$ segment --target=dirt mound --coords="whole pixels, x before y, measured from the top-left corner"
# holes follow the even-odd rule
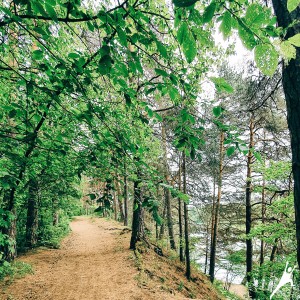
[[[202,299],[219,299],[204,277],[198,276],[193,278],[194,283],[185,280],[181,269],[164,257],[160,257],[153,251],[145,251],[137,258],[133,251],[128,249],[130,232],[116,222],[103,219],[83,217],[78,217],[71,225],[72,232],[63,242],[60,249],[34,251],[18,259],[32,265],[35,271],[33,275],[28,275],[24,278],[16,280],[13,284],[1,287],[0,300],[108,300],[150,300],[185,299],[188,295]]]
[[[187,280],[184,275],[185,271],[184,265],[180,263],[175,253],[166,253],[162,256],[157,255],[155,251],[151,250],[142,244],[139,244],[135,252],[136,258],[136,264],[140,272],[137,277],[139,286],[142,288],[150,290],[153,292],[160,292],[164,291],[168,293],[170,297],[169,299],[192,299],[215,300],[223,299],[217,293],[206,276],[192,269],[192,277],[190,281]]]

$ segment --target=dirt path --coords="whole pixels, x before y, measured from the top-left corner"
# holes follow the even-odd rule
[[[89,300],[93,299],[98,300],[127,300],[175,299],[165,294],[161,293],[157,294],[138,287],[137,282],[134,278],[137,274],[132,257],[133,253],[128,248],[129,243],[128,238],[128,234],[120,234],[124,228],[117,223],[100,219],[93,219],[85,217],[78,217],[71,224],[72,233],[64,240],[60,249],[54,250],[43,250],[22,257],[20,260],[32,264],[35,271],[33,275],[28,275],[24,278],[17,280],[11,285],[0,292],[0,300]]]

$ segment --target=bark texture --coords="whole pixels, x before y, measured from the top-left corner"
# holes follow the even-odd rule
[[[294,180],[294,196],[295,218],[296,228],[297,250],[297,255],[298,265],[300,268],[300,48],[297,46],[296,53],[296,59],[292,59],[288,64],[286,63],[283,64],[283,73],[282,78],[287,108],[287,120],[291,138],[292,158],[292,165]],[[290,26],[284,39],[288,39],[296,34],[300,33],[300,26],[299,22],[300,16],[300,9],[299,7],[290,14],[287,9],[287,0],[273,0],[273,5],[279,26],[286,28],[294,22],[294,26]]]
[[[253,157],[254,137],[254,119],[252,115],[250,119],[249,130],[249,148],[247,160],[247,166],[246,189],[246,196],[245,194],[246,202],[246,235],[250,234],[251,229],[252,225],[252,208],[251,204],[252,186],[252,171]],[[255,298],[255,294],[252,274],[251,274],[253,267],[253,244],[251,238],[247,238],[246,241],[246,277],[248,284],[250,298]]]
[[[191,277],[190,252],[189,247],[189,227],[188,210],[188,206],[186,202],[184,202],[184,222],[185,248],[186,268],[186,276],[189,281]],[[184,153],[183,156],[183,165],[182,169],[183,177],[183,191],[186,195],[187,191],[187,185],[186,166],[186,158]]]
[[[36,247],[38,234],[37,235],[38,227],[38,186],[36,181],[32,179],[29,182],[29,187],[28,185],[29,193],[27,209],[26,233],[26,246],[30,248]]]
[[[144,210],[142,206],[142,196],[141,189],[139,185],[140,181],[135,181],[134,184],[134,202],[133,211],[132,228],[132,232],[130,244],[130,249],[136,250],[136,243],[144,239]]]
[[[222,190],[222,185],[223,163],[224,141],[224,134],[223,130],[220,134],[219,155],[219,164],[218,185],[218,189],[217,200],[215,204],[215,209],[212,215],[213,219],[212,226],[213,224],[212,233],[212,238],[210,256],[210,261],[209,274],[210,280],[213,284],[215,277],[215,267],[216,253],[217,241],[218,231],[219,215],[220,205]]]

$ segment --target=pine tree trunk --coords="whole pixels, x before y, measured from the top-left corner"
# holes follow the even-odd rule
[[[124,216],[124,212],[121,193],[119,179],[119,177],[117,182],[116,180],[117,196],[117,200],[119,208],[120,216],[120,222],[124,222],[125,217]]]
[[[182,202],[180,198],[178,198],[178,212],[179,230],[179,253],[180,261],[183,262],[184,262],[184,254],[183,237],[183,233],[182,214]],[[181,178],[182,174],[181,169],[182,169],[181,164],[181,159],[179,159],[179,163],[178,178],[178,188],[181,192],[182,188]]]
[[[205,262],[204,269],[204,273],[205,275],[207,271],[208,261],[209,245],[209,226],[210,220],[208,220],[206,228],[206,240],[205,255]]]
[[[169,189],[165,188],[164,187],[164,192],[166,207],[167,220],[168,232],[170,241],[170,245],[171,249],[176,250],[176,249],[173,226],[172,212],[171,201],[171,194]],[[162,135],[162,139],[164,155],[164,166],[165,180],[168,185],[170,183],[169,176],[169,170],[167,154],[166,132],[164,122],[163,121],[161,131]]]
[[[139,185],[140,181],[138,180],[134,182],[134,196],[133,211],[132,228],[132,232],[130,244],[130,249],[136,250],[136,243],[144,239],[144,210],[142,206],[142,196],[141,189]]]
[[[114,218],[117,222],[117,199],[116,192],[117,191],[113,190],[113,206],[114,214]]]
[[[262,201],[261,214],[262,214],[261,219],[263,226],[265,223],[265,216],[266,210],[265,193],[265,178],[263,178],[262,187]],[[264,262],[264,250],[265,244],[263,239],[261,240],[260,251],[260,265],[261,267]],[[262,236],[264,235],[264,231],[262,231]]]
[[[173,223],[171,209],[171,194],[169,189],[167,189],[166,191],[165,189],[165,194],[167,210],[167,216],[168,232],[170,241],[170,245],[171,249],[176,250],[175,240],[174,236]]]
[[[37,181],[32,179],[29,182],[28,190],[29,188],[29,194],[27,210],[26,234],[26,246],[30,248],[32,248],[36,246],[37,242],[38,220],[38,190]]]
[[[191,276],[190,254],[189,245],[189,226],[188,211],[188,207],[186,202],[184,202],[184,223],[185,243],[185,248],[186,268],[186,274],[185,274],[188,280],[190,280]],[[186,164],[186,157],[184,152],[183,154],[183,164],[182,168],[183,182],[183,193],[187,194],[187,183]]]
[[[252,223],[252,209],[251,205],[252,183],[252,178],[251,180],[252,172],[253,157],[254,137],[254,120],[252,115],[250,119],[249,130],[250,130],[249,135],[249,148],[247,160],[247,167],[246,190],[246,235],[250,234]],[[251,238],[247,238],[246,241],[246,277],[248,284],[250,298],[255,298],[255,293],[252,273],[253,263],[253,246]]]
[[[218,185],[218,189],[217,200],[215,206],[213,226],[213,232],[211,245],[210,258],[210,263],[209,274],[210,280],[213,284],[215,277],[215,264],[216,256],[217,240],[218,232],[219,214],[221,197],[222,187],[222,183],[223,163],[224,141],[224,133],[222,130],[220,134],[219,155],[219,168]]]
[[[164,237],[165,227],[166,214],[167,208],[166,201],[164,201],[164,206],[162,215],[163,223],[162,223],[160,228],[159,239],[162,239]]]
[[[296,47],[296,59],[292,59],[289,63],[283,63],[283,70],[282,79],[287,108],[287,120],[291,138],[292,160],[292,166],[294,181],[294,196],[295,218],[296,227],[297,255],[298,265],[300,269],[300,129],[299,131],[300,125],[300,48]],[[287,9],[287,0],[273,0],[273,5],[279,27],[287,28],[289,25],[285,39],[300,33],[300,26],[299,22],[300,16],[300,10],[299,6],[293,12],[289,13]],[[293,26],[290,25],[294,22]]]
[[[127,172],[126,168],[126,164],[125,162],[124,172],[125,170],[124,179],[124,226],[128,226],[128,185],[127,176],[126,172]]]
[[[213,186],[213,199],[212,199],[213,201],[211,217],[211,235],[210,239],[211,243],[211,248],[212,246],[214,231],[214,224],[215,218],[216,202],[216,192],[215,194],[216,188],[216,175],[214,171]]]

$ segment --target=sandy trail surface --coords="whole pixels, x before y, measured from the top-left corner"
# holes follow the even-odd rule
[[[109,299],[113,300],[124,299],[132,300],[165,299],[175,299],[168,294],[158,293],[139,288],[135,277],[138,271],[134,265],[133,252],[128,249],[129,243],[129,233],[122,234],[125,228],[116,222],[108,221],[103,219],[84,217],[77,217],[71,224],[72,233],[63,241],[60,249],[46,250],[39,250],[35,253],[31,253],[21,257],[19,260],[32,264],[34,269],[34,273],[16,281],[8,287],[1,287],[0,300],[89,300],[93,299],[98,300],[104,300]]]

